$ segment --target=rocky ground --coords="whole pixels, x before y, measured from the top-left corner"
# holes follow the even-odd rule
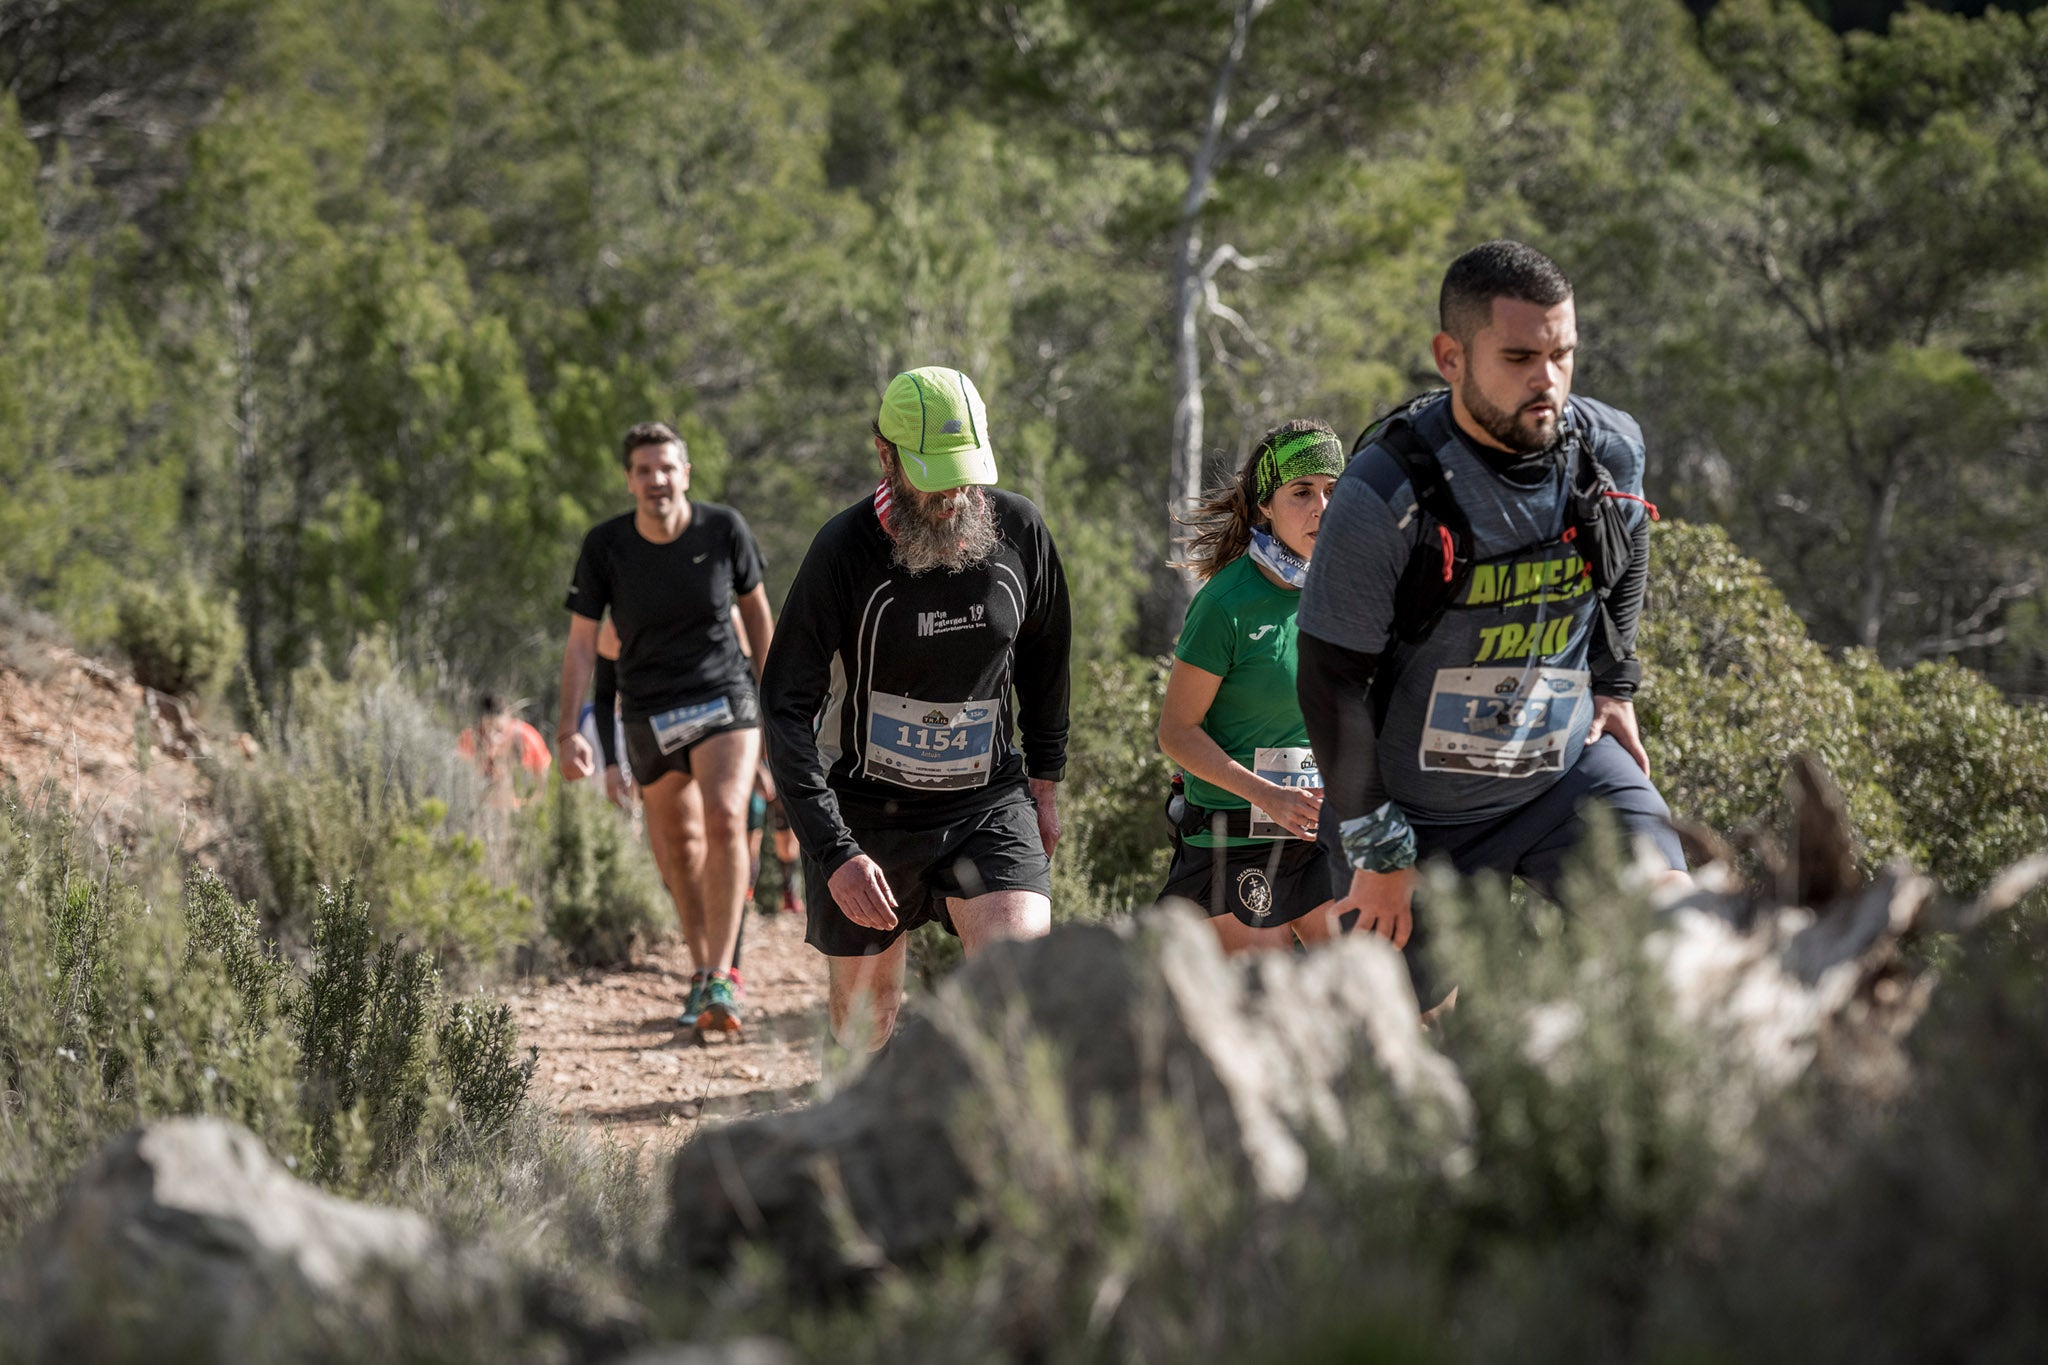
[[[824,1027],[824,959],[804,943],[802,917],[748,913],[742,968],[745,1029],[737,1041],[700,1045],[674,1023],[689,982],[690,964],[679,938],[663,941],[632,968],[527,984],[509,995],[525,1041],[541,1049],[533,1095],[564,1115],[631,1147],[658,1150],[674,1146],[706,1123],[781,1109],[806,1101],[819,1076]]]
[[[184,707],[145,689],[119,668],[81,655],[60,644],[19,634],[0,651],[0,783],[14,782],[29,801],[52,799],[67,802],[72,812],[102,843],[133,848],[139,839],[168,833],[187,854],[203,853],[217,829],[204,803],[204,782],[195,763],[209,741]]]

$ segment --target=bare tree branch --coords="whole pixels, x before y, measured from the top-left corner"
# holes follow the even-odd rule
[[[1948,636],[1920,641],[1910,650],[1909,658],[1924,659],[1950,656],[1964,649],[2004,643],[2009,631],[2002,625],[1985,630],[1986,624],[1995,613],[2008,603],[2026,598],[2036,592],[2037,584],[2032,578],[2015,583],[1996,586],[1971,614]]]

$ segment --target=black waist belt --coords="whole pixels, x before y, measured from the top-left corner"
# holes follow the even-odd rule
[[[1222,810],[1203,807],[1187,798],[1182,777],[1176,774],[1172,781],[1170,794],[1166,809],[1167,818],[1177,837],[1183,839],[1202,833],[1234,838],[1251,838],[1251,814],[1248,808]]]

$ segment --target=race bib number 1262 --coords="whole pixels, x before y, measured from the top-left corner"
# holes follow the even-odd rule
[[[1424,771],[1468,773],[1507,778],[1523,778],[1561,770],[1578,711],[1588,695],[1588,673],[1581,669],[1499,667],[1439,670],[1429,699],[1426,725],[1421,738],[1419,764]]]

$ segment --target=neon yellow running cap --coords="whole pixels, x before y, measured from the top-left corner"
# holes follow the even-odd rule
[[[908,481],[920,492],[937,492],[968,485],[993,485],[998,479],[994,456],[988,442],[988,425],[984,402],[970,379],[958,370],[932,365],[897,374],[884,393],[877,423],[884,438],[896,446]]]

